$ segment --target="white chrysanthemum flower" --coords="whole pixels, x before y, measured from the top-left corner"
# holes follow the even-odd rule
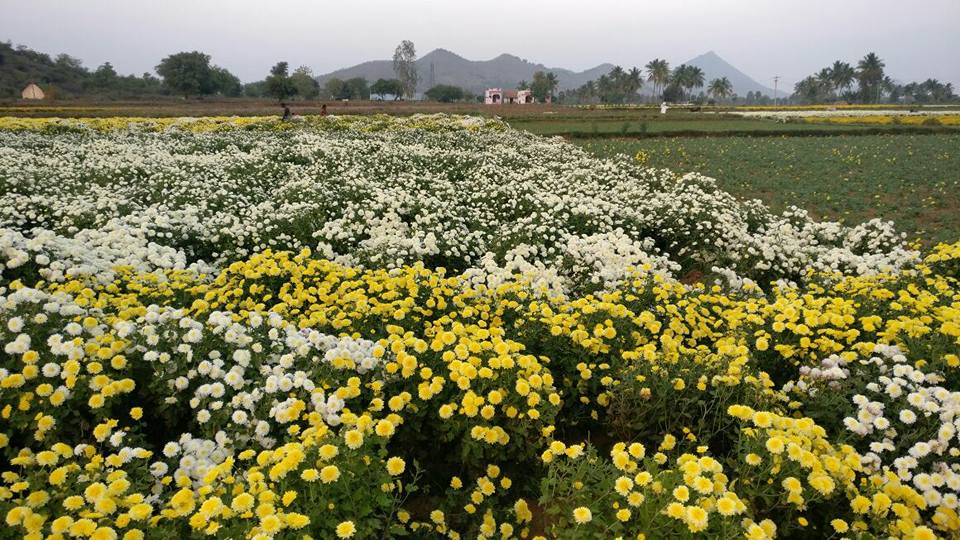
[[[175,442],[168,442],[163,449],[163,454],[168,458],[176,456],[180,451],[180,445]]]

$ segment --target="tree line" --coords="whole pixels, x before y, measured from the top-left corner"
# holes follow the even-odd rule
[[[288,62],[277,62],[263,80],[244,84],[228,70],[212,63],[210,56],[199,51],[181,52],[164,57],[155,68],[157,74],[119,75],[109,61],[90,71],[79,60],[64,53],[54,58],[26,47],[0,42],[0,96],[17,97],[24,86],[32,82],[40,84],[49,97],[67,97],[81,95],[113,98],[168,95],[274,98],[279,100],[298,99],[361,100],[414,98],[419,81],[416,50],[412,41],[404,40],[395,49],[392,62],[395,78],[379,78],[372,83],[361,77],[345,79],[329,78],[321,85],[309,67],[301,66],[291,71]],[[673,102],[734,102],[746,104],[767,104],[774,100],[759,92],[749,92],[743,97],[735,95],[731,83],[725,76],[706,81],[704,71],[698,66],[684,64],[671,68],[666,60],[657,58],[647,63],[643,69],[615,66],[609,72],[574,89],[557,92],[558,80],[553,72],[536,71],[530,82],[519,81],[517,89],[529,89],[537,102],[556,100],[562,103],[632,103],[649,99]],[[885,74],[885,63],[875,52],[869,52],[855,66],[840,60],[797,82],[788,101],[794,103],[821,103],[839,101],[866,103],[897,102],[933,103],[956,101],[953,85],[936,79],[900,84]],[[442,102],[472,101],[483,99],[455,85],[438,84],[424,92],[425,98]],[[639,94],[646,83],[652,86],[652,98]]]
[[[109,61],[92,70],[86,68],[80,60],[67,54],[60,54],[54,58],[21,45],[16,47],[9,43],[0,43],[0,97],[17,97],[26,85],[32,83],[39,84],[48,98],[84,96],[115,98],[145,97],[167,95],[199,96],[214,95],[236,97],[244,95],[245,87],[237,77],[226,69],[211,63],[211,57],[198,51],[178,53],[165,58],[155,67],[156,75],[148,72],[139,75],[120,75]]]
[[[330,78],[321,85],[309,66],[300,66],[292,70],[288,62],[277,62],[263,80],[244,84],[228,70],[212,63],[211,56],[198,51],[179,52],[163,58],[155,68],[156,74],[120,75],[109,61],[90,71],[80,60],[67,54],[61,54],[53,58],[46,54],[7,42],[0,42],[0,97],[17,97],[27,84],[38,83],[49,98],[82,96],[108,98],[121,98],[163,96],[202,97],[207,96],[273,98],[280,100],[293,99],[367,100],[374,96],[380,99],[414,98],[418,80],[415,45],[409,41],[403,41],[396,49],[393,60],[395,78],[382,78],[370,83],[362,77],[346,79]],[[428,98],[440,101],[457,101],[475,98],[463,89],[447,85],[438,85],[425,93]]]
[[[924,81],[899,84],[885,73],[885,63],[876,53],[870,52],[857,62],[856,67],[846,62],[839,60],[815,73],[806,77],[795,84],[792,100],[801,103],[819,103],[839,101],[867,103],[897,102],[906,101],[920,103],[949,102],[957,99],[951,83],[944,83],[932,78]]]
[[[561,102],[592,103],[634,103],[647,99],[639,93],[646,82],[652,86],[652,99],[674,102],[690,101],[703,101],[709,97],[718,102],[734,97],[732,85],[727,77],[716,78],[707,83],[702,68],[692,65],[682,64],[671,69],[667,60],[657,58],[648,62],[644,68],[646,72],[636,66],[626,70],[616,65],[609,73],[602,75],[597,79],[588,81],[577,89],[561,93],[559,97]],[[695,95],[694,90],[703,88],[706,84],[706,94]]]
[[[279,100],[304,99],[357,100],[414,98],[419,81],[415,44],[405,39],[396,47],[393,57],[394,78],[381,78],[372,83],[361,77],[345,79],[329,78],[321,85],[309,67],[301,66],[292,70],[286,61],[276,63],[263,80],[244,84],[228,70],[212,63],[210,55],[198,51],[180,52],[164,57],[155,68],[158,77],[146,72],[141,76],[118,74],[108,61],[91,72],[78,60],[63,53],[55,59],[22,46],[15,49],[9,44],[0,43],[0,74],[6,66],[21,77],[0,77],[6,84],[0,86],[0,95],[16,96],[28,82],[37,82],[55,97],[81,95],[104,97],[125,97],[167,95],[274,98]],[[646,78],[639,68],[624,70],[618,66],[595,81],[590,81],[578,89],[557,94],[558,80],[554,72],[536,71],[531,81],[519,81],[517,89],[529,89],[536,101],[587,102],[621,103],[637,101],[645,80],[653,84],[654,95],[673,101],[689,100],[694,90],[704,86],[703,71],[695,66],[682,65],[671,70],[665,60],[656,59],[646,65]],[[483,98],[455,85],[439,84],[423,92],[427,99],[444,102],[483,100]],[[724,78],[709,82],[707,93],[717,99],[724,99],[732,93],[729,81]]]
[[[90,95],[119,97],[162,94],[164,90],[162,81],[153,74],[145,73],[141,76],[131,75],[119,75],[109,61],[92,71],[85,67],[80,60],[67,54],[61,54],[54,57],[28,48],[22,45],[16,46],[9,42],[0,42],[0,97],[19,97],[21,90],[29,83],[38,83],[49,97],[67,97],[79,95]]]

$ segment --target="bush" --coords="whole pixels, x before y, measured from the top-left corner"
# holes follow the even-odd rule
[[[425,92],[425,96],[432,100],[446,103],[464,100],[465,95],[464,90],[460,87],[449,85],[436,85]]]

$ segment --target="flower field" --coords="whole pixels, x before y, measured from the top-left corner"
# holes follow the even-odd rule
[[[645,167],[634,159],[599,159],[572,144],[515,130],[495,119],[420,114],[412,117],[324,117],[286,124],[269,119],[0,119],[0,508],[10,537],[45,538],[525,538],[951,538],[960,534],[960,242],[921,251],[907,245],[892,223],[877,219],[855,226],[813,220],[798,207],[776,214],[757,200],[741,200],[721,190],[713,178]]]

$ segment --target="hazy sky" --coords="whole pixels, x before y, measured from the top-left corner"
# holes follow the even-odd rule
[[[263,78],[273,63],[285,59],[293,67],[306,64],[319,74],[367,60],[389,58],[400,39],[414,40],[420,56],[440,46],[473,60],[491,59],[504,51],[549,66],[581,70],[606,62],[639,67],[657,56],[678,64],[711,49],[759,82],[771,87],[773,75],[782,75],[781,89],[839,58],[853,63],[869,51],[876,51],[886,62],[888,74],[902,82],[933,77],[960,86],[960,0],[657,0],[497,1],[425,0],[281,0],[264,1],[242,0],[0,0],[0,38],[54,55],[63,51],[80,58],[90,68],[109,60],[121,74],[151,71],[163,56],[183,50],[201,50],[246,82]]]

